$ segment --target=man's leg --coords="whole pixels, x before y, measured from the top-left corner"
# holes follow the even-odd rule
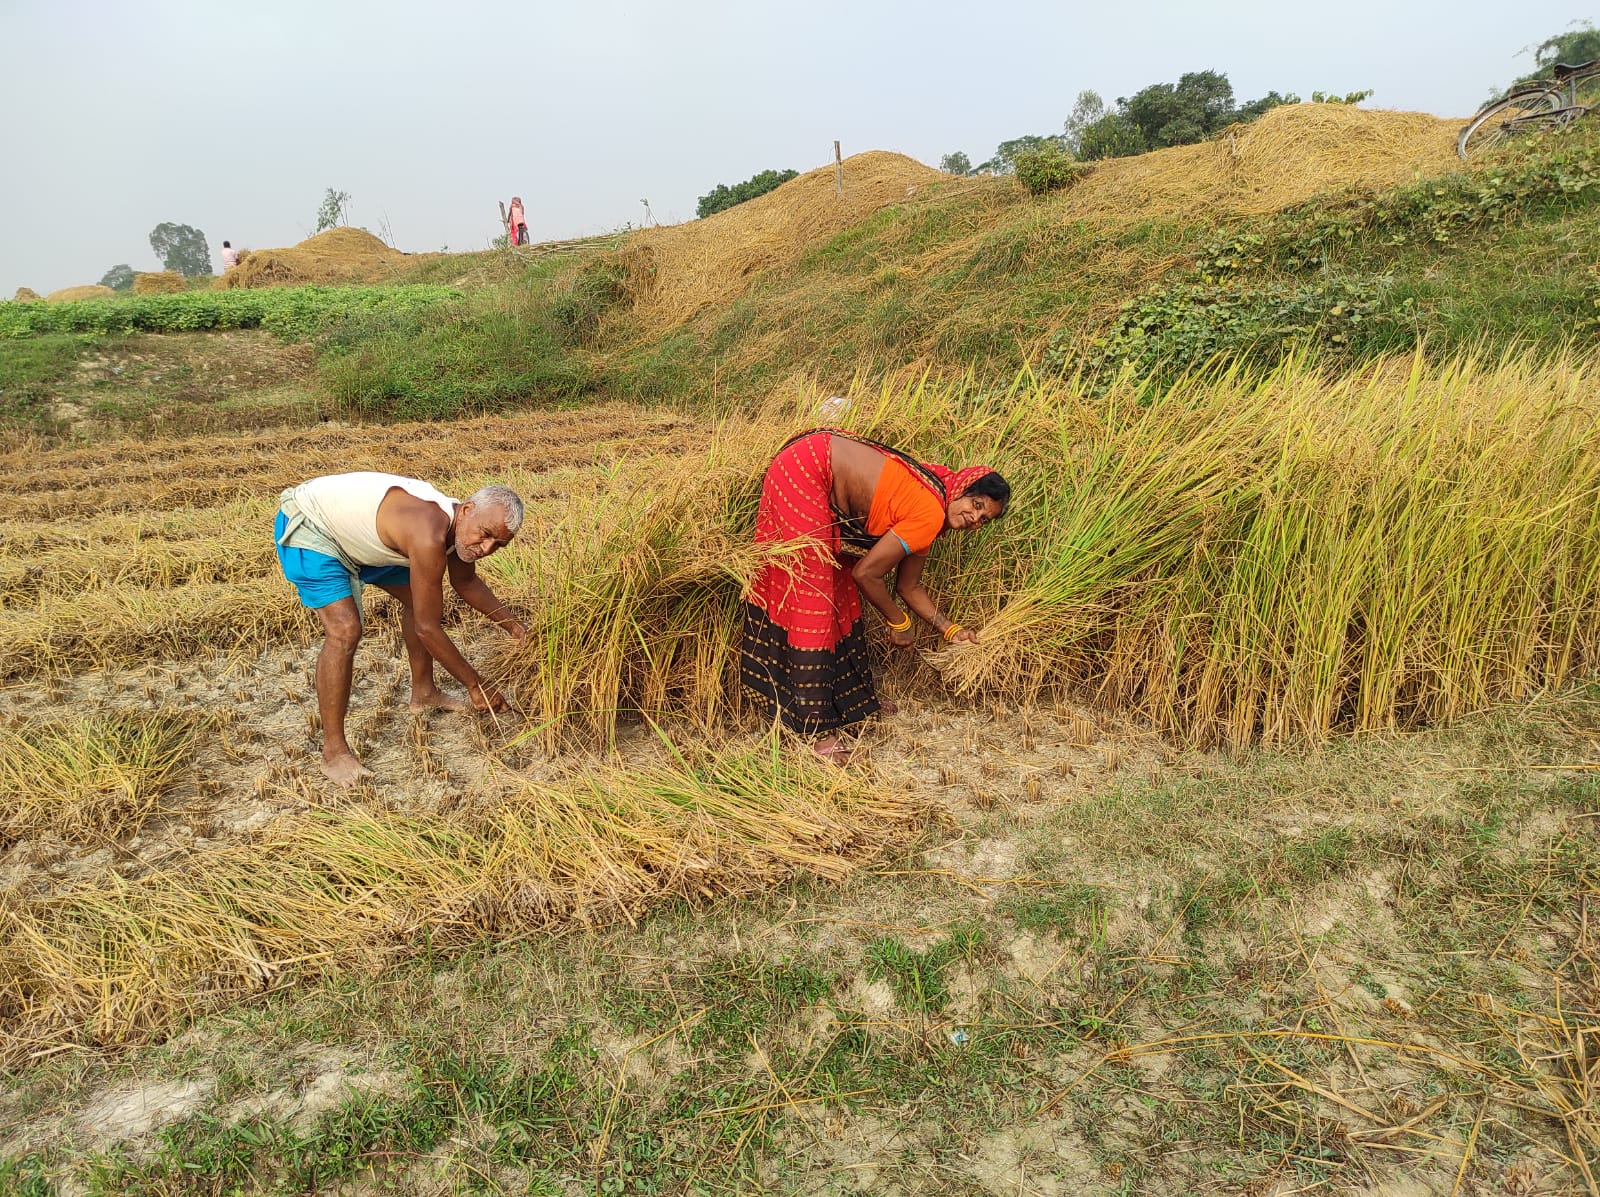
[[[317,658],[316,687],[323,732],[323,770],[330,779],[339,785],[350,785],[373,774],[364,768],[349,747],[345,734],[345,722],[352,685],[353,662],[362,634],[360,617],[353,599],[345,598],[315,610],[324,628],[325,639]]]
[[[392,585],[374,583],[401,603],[401,627],[410,667],[412,688],[409,709],[414,714],[430,709],[465,711],[471,709],[471,704],[465,700],[444,693],[437,685],[433,659],[421,642],[416,630],[409,585]]]

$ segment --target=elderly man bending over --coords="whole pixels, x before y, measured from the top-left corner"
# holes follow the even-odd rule
[[[363,630],[360,601],[362,583],[377,585],[402,603],[402,629],[412,677],[411,709],[466,710],[467,703],[440,691],[434,677],[435,660],[465,686],[475,710],[506,710],[506,700],[473,669],[441,627],[444,574],[462,599],[520,641],[527,631],[477,575],[474,563],[506,545],[522,525],[523,504],[517,493],[502,485],[485,486],[463,503],[444,495],[427,482],[385,473],[359,472],[320,477],[283,491],[275,525],[276,551],[286,577],[297,587],[302,604],[318,613],[326,635],[316,666],[316,687],[323,731],[323,771],[342,786],[371,775],[350,750],[344,728],[351,688],[353,659]]]

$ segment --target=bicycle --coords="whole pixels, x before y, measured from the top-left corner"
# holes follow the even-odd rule
[[[1457,141],[1457,153],[1463,159],[1477,155],[1516,136],[1563,127],[1584,116],[1600,102],[1600,59],[1580,64],[1555,64],[1550,81],[1533,81],[1481,109],[1461,131]]]

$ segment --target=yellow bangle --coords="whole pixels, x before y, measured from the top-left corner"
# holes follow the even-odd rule
[[[890,631],[897,632],[903,632],[909,630],[912,626],[912,619],[909,613],[903,613],[904,617],[903,622],[899,623],[888,623],[886,620],[886,625]]]
[[[944,630],[943,637],[947,643],[951,641],[955,635],[964,630],[964,626],[957,623],[952,623]]]

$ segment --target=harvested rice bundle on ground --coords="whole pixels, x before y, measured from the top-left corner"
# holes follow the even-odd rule
[[[75,1041],[114,1045],[155,1038],[196,1014],[298,980],[370,970],[399,955],[477,943],[486,935],[528,932],[573,921],[628,922],[664,899],[703,900],[758,892],[798,875],[838,882],[890,850],[910,847],[932,815],[923,802],[762,742],[694,767],[679,758],[642,772],[603,768],[559,785],[506,776],[500,796],[484,807],[443,817],[379,814],[357,807],[269,828],[249,845],[196,853],[176,868],[120,884],[35,895],[0,892],[0,1021],[12,1034],[0,1060],[52,1042]]]
[[[178,293],[186,290],[186,283],[183,275],[176,271],[167,270],[156,272],[135,272],[133,282],[133,289],[136,294],[159,294]]]
[[[238,265],[218,278],[214,285],[219,289],[374,282],[389,277],[408,257],[363,229],[339,227],[318,234],[292,247],[245,251],[240,257]]]
[[[48,302],[70,302],[90,299],[115,297],[117,293],[112,288],[96,284],[64,288],[51,292],[43,298]]]
[[[701,220],[640,231],[632,236],[619,257],[644,327],[657,332],[681,324],[705,308],[730,302],[746,289],[755,275],[792,263],[825,239],[856,224],[873,212],[916,195],[926,186],[951,177],[902,155],[877,151],[852,156],[843,162],[843,193],[837,191],[835,169],[831,165],[804,174],[761,196]]]

